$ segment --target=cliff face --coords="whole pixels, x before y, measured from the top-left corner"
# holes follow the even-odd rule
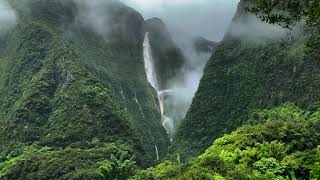
[[[244,12],[245,7],[252,1],[240,1],[240,3],[236,14],[227,34],[216,50],[205,69],[204,75],[187,116],[180,127],[174,142],[173,149],[178,149],[184,157],[189,156],[190,152],[194,155],[198,155],[211,145],[214,139],[232,131],[241,125],[247,122],[244,120],[254,112],[260,109],[268,109],[289,102],[293,103],[306,110],[313,111],[317,109],[317,104],[320,98],[319,93],[319,84],[320,78],[319,63],[318,59],[313,55],[320,50],[306,48],[302,32],[286,33],[277,27],[273,27],[269,25],[263,24]]]
[[[172,38],[166,26],[162,20],[158,18],[153,18],[145,21],[145,31],[150,32],[150,41],[157,71],[159,82],[160,88],[164,90],[169,88],[168,81],[173,78],[175,78],[181,69],[185,61],[185,59],[181,51],[176,44]]]

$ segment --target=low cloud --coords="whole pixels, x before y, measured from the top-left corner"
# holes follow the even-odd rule
[[[162,19],[168,26],[171,32],[179,32],[183,31],[194,36],[202,36],[208,39],[219,41],[223,38],[224,34],[228,28],[229,25],[236,10],[239,0],[121,0],[121,1],[139,11],[146,19],[154,17],[158,17]]]
[[[241,18],[241,19],[234,22],[231,25],[228,33],[233,37],[239,38],[248,42],[255,43],[263,43],[267,41],[268,40],[277,40],[281,39],[287,35],[288,35],[289,31],[280,26],[276,25],[274,25],[263,22],[253,15],[247,15],[242,17]]]
[[[185,62],[181,70],[176,77],[170,80],[168,87],[175,93],[168,98],[169,103],[171,107],[168,113],[174,121],[174,132],[178,128],[181,122],[185,117],[192,103],[193,98],[199,86],[201,78],[202,78],[204,69],[207,63],[213,52],[200,52],[195,49],[194,42],[195,39],[185,34],[175,35],[175,40],[177,44],[181,50],[185,58]]]
[[[0,0],[0,35],[4,34],[13,29],[17,23],[17,17],[16,13],[12,7],[10,5],[7,0]]]
[[[110,21],[109,12],[109,8],[111,1],[101,0],[73,0],[73,2],[77,5],[78,11],[78,13],[76,17],[76,22],[84,26],[91,28],[98,34],[104,37],[106,37],[110,29],[109,30]]]

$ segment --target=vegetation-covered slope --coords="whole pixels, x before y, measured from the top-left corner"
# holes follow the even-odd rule
[[[118,127],[124,131],[123,138],[129,133],[131,133],[129,124],[116,102],[111,96],[110,91],[104,88],[101,83],[80,66],[73,51],[61,40],[61,35],[52,31],[45,25],[34,22],[30,22],[19,26],[9,37],[7,56],[3,57],[3,61],[7,61],[7,68],[3,71],[5,79],[1,89],[1,109],[5,114],[2,121],[5,127],[5,136],[7,140],[16,140],[24,142],[32,142],[41,139],[51,139],[52,143],[63,145],[68,145],[79,140],[98,135],[102,137],[106,134],[121,136],[117,133],[112,132]]]
[[[230,29],[223,41],[216,49],[216,43],[201,39],[197,39],[193,48],[199,53],[215,50],[214,54],[206,68],[204,76],[189,113],[179,129],[173,143],[172,155],[176,160],[166,161],[159,165],[145,170],[137,170],[157,162],[165,156],[170,142],[162,123],[154,89],[148,84],[143,62],[143,39],[145,32],[150,32],[150,39],[161,86],[165,90],[168,81],[180,71],[185,60],[162,21],[156,18],[145,22],[140,14],[116,1],[102,1],[88,5],[88,1],[66,0],[11,0],[11,5],[17,11],[18,21],[16,27],[0,38],[0,179],[199,179],[301,179],[320,178],[320,155],[319,151],[320,131],[319,115],[320,79],[319,49],[306,47],[303,33],[268,36],[252,27],[252,18],[248,18],[244,10],[250,0],[242,0]],[[185,163],[185,157],[201,155]],[[240,25],[248,26],[244,32]]]
[[[224,179],[308,179],[312,178],[319,179],[320,147],[320,130],[319,111],[313,114],[302,110],[291,104],[286,104],[270,110],[262,110],[247,120],[253,123],[239,128],[231,134],[222,137],[214,141],[213,145],[203,154],[185,164],[180,164],[179,158],[177,161],[166,161],[159,165],[139,172],[133,179],[213,179],[221,180]]]
[[[0,177],[7,179],[63,178],[67,179],[85,173],[84,177],[91,178],[102,174],[102,178],[114,178],[118,176],[125,178],[116,168],[131,167],[135,160],[141,166],[155,162],[157,156],[156,151],[157,146],[160,157],[164,156],[169,143],[169,139],[161,123],[160,114],[154,105],[154,93],[148,83],[144,70],[142,55],[142,44],[144,32],[143,26],[144,22],[141,16],[133,10],[119,3],[106,6],[109,18],[108,23],[115,24],[105,36],[86,26],[77,20],[79,8],[73,1],[24,1],[21,5],[19,1],[12,1],[11,4],[17,12],[19,19],[16,28],[1,38],[0,61]],[[102,163],[106,169],[99,174],[99,168]],[[130,171],[130,169],[121,169],[120,171]],[[73,161],[67,158],[72,155]],[[119,153],[126,156],[118,156]],[[120,164],[129,162],[125,165]]]
[[[184,158],[190,154],[197,155],[209,147],[212,141],[226,133],[230,133],[245,122],[247,116],[258,109],[272,108],[286,102],[291,102],[306,110],[315,111],[320,98],[320,73],[319,69],[320,65],[318,53],[318,49],[306,49],[305,42],[303,34],[298,34],[293,40],[292,35],[285,35],[273,37],[272,33],[264,34],[264,26],[260,24],[261,28],[255,28],[247,14],[244,10],[247,6],[248,1],[241,1],[237,12],[229,30],[224,39],[217,48],[211,59],[207,65],[197,93],[186,118],[181,125],[174,141],[174,149],[178,149]]]
[[[143,44],[144,31],[143,27],[144,21],[141,15],[130,9],[117,9],[116,6],[111,14],[108,24],[115,25],[114,29],[109,31],[106,36],[102,36],[96,33],[90,28],[84,27],[80,24],[75,24],[68,29],[68,34],[66,34],[66,38],[69,43],[76,51],[81,61],[95,77],[102,81],[102,83],[112,91],[113,96],[117,98],[124,110],[128,113],[130,121],[142,138],[142,143],[150,157],[155,160],[157,155],[155,149],[155,145],[158,148],[160,157],[163,157],[166,153],[169,142],[167,134],[161,123],[161,116],[154,103],[157,101],[155,92],[148,83],[144,68],[142,44]]]
[[[106,87],[111,91],[113,96],[120,102],[121,107],[128,115],[128,119],[136,131],[142,139],[142,143],[147,154],[147,158],[155,160],[157,156],[155,146],[158,148],[160,157],[165,156],[169,140],[165,130],[162,125],[160,114],[155,105],[156,96],[153,90],[147,82],[142,56],[142,45],[144,34],[144,21],[141,15],[134,10],[118,2],[112,2],[96,1],[101,3],[91,9],[86,9],[86,4],[81,4],[82,1],[51,1],[48,3],[45,1],[31,1],[28,6],[32,13],[28,14],[30,11],[23,12],[30,18],[35,21],[47,24],[51,27],[63,32],[63,41],[73,49],[81,65],[85,68]],[[79,19],[83,13],[87,16],[91,16],[92,10],[94,10],[94,15],[103,20],[96,23],[93,19],[88,22],[86,19]],[[95,23],[104,25],[96,28],[96,24],[86,24],[88,23]]]
[[[124,146],[117,146],[114,144],[105,144],[105,145],[88,149],[78,148],[54,149],[47,147],[41,147],[34,145],[21,149],[21,154],[10,159],[0,164],[0,175],[1,179],[9,179],[7,180],[15,179],[19,180],[32,179],[108,179],[126,179],[134,174],[136,167],[133,156],[133,153],[131,149]]]
[[[106,143],[123,144],[136,152],[138,157],[144,153],[138,136],[129,122],[125,114],[120,108],[120,106],[112,96],[110,91],[106,88],[84,68],[80,64],[74,51],[66,45],[62,39],[62,35],[45,25],[34,22],[21,23],[8,37],[7,46],[0,63],[6,65],[1,74],[3,78],[1,84],[1,117],[0,121],[1,129],[1,163],[1,177],[15,178],[16,173],[10,174],[11,170],[28,174],[36,173],[36,169],[24,171],[22,165],[15,166],[17,155],[19,157],[24,147],[34,143],[40,146],[48,146],[57,149],[69,147],[80,154],[94,147],[98,148]],[[85,162],[89,164],[96,158],[92,156]],[[62,175],[77,169],[58,172]],[[61,164],[54,164],[52,168],[57,169]],[[74,161],[75,166],[82,162]],[[36,168],[36,166],[30,166],[29,168]],[[30,179],[37,177],[31,175]],[[111,152],[105,156],[111,156]],[[40,155],[36,152],[35,156]]]

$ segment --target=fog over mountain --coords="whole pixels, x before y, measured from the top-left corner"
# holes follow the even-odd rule
[[[220,41],[223,37],[227,29],[236,10],[237,5],[239,0],[194,0],[120,0],[128,5],[134,8],[144,15],[145,18],[158,17],[164,20],[166,24],[167,24],[171,31],[181,31],[187,34],[198,36],[202,36],[211,40]]]
[[[14,26],[15,26],[16,22],[16,15],[14,11],[8,3],[8,2],[4,0],[0,0],[0,35],[7,32],[8,31]]]

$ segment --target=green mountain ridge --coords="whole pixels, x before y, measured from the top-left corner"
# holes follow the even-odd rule
[[[100,34],[77,19],[78,7],[74,1],[25,1],[23,5],[16,1],[12,1],[11,5],[16,9],[19,19],[16,28],[1,39],[0,72],[0,112],[1,166],[0,177],[20,179],[25,176],[31,179],[39,176],[45,178],[74,178],[98,173],[97,169],[108,161],[115,154],[115,162],[122,161],[136,161],[140,167],[152,164],[157,161],[157,155],[161,158],[165,156],[169,143],[169,138],[161,122],[161,116],[159,110],[155,107],[156,95],[152,87],[148,84],[143,63],[142,46],[145,29],[145,22],[141,15],[134,10],[118,2],[113,2],[104,6],[107,18],[105,24],[116,24],[104,34]],[[51,173],[53,169],[25,169],[21,166],[38,166],[39,163],[43,165],[49,163],[51,156],[58,161],[64,161],[66,157],[63,152],[74,154],[73,167],[68,170],[69,163],[61,164],[63,171],[55,170],[56,175],[49,177],[44,173]],[[87,161],[82,161],[81,155],[92,151]],[[94,154],[100,151],[110,153],[104,155]],[[42,157],[42,151],[49,156],[48,159]],[[59,163],[50,168],[58,169]],[[128,155],[117,157],[116,153]],[[29,155],[36,158],[27,160]],[[29,152],[25,155],[25,148]],[[110,152],[109,148],[115,149]]]
[[[180,126],[174,141],[172,149],[177,150],[182,157],[189,157],[190,153],[197,156],[206,150],[211,144],[213,140],[231,132],[245,123],[248,116],[257,111],[272,108],[288,102],[293,103],[303,109],[313,112],[318,109],[319,95],[319,62],[317,57],[318,49],[308,49],[305,45],[305,35],[298,31],[293,33],[291,37],[284,35],[280,35],[280,39],[269,36],[264,31],[264,37],[259,39],[253,38],[256,33],[260,35],[256,37],[261,37],[261,32],[255,32],[259,30],[263,32],[261,28],[252,28],[252,23],[244,9],[253,2],[244,0],[240,3],[236,14],[227,34],[217,48],[214,54],[206,66],[205,71],[198,90],[195,96],[191,107],[185,119]],[[237,30],[241,31],[246,26],[250,28],[240,34],[232,33]],[[239,28],[239,24],[244,25]]]
[[[9,157],[19,155],[24,146],[33,144],[37,144],[42,147],[49,146],[55,149],[63,148],[67,147],[84,149],[102,146],[106,143],[126,144],[131,148],[136,149],[137,157],[140,159],[139,151],[143,155],[145,152],[142,147],[139,137],[130,124],[128,119],[118,103],[112,96],[110,91],[103,86],[102,84],[80,65],[73,50],[66,45],[62,40],[61,34],[54,32],[44,25],[31,22],[20,26],[10,34],[9,38],[7,56],[1,61],[8,61],[6,70],[4,72],[4,81],[1,92],[1,155],[4,161]]]

